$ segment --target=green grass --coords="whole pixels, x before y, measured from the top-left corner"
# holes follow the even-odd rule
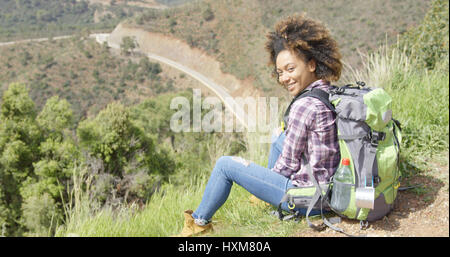
[[[418,69],[414,60],[408,59],[405,49],[383,47],[377,52],[362,58],[366,58],[364,70],[353,72],[353,77],[347,80],[351,81],[364,80],[368,86],[384,88],[392,98],[393,117],[401,122],[403,139],[402,146],[402,155],[406,159],[419,165],[426,165],[425,161],[435,154],[448,150],[449,144],[449,80],[448,67],[443,67],[432,70]]]
[[[200,179],[201,183],[191,183],[194,181],[187,181],[188,185],[182,190],[170,184],[165,185],[158,193],[154,194],[142,211],[137,205],[126,206],[122,205],[115,208],[109,207],[99,209],[93,213],[94,208],[88,204],[87,198],[79,198],[75,204],[82,207],[71,211],[67,224],[57,230],[56,236],[78,236],[101,237],[109,236],[122,237],[151,237],[172,236],[178,234],[181,230],[184,222],[183,211],[189,209],[195,209],[201,200],[208,173]],[[280,222],[276,217],[268,214],[276,208],[263,205],[251,205],[249,201],[250,194],[241,187],[234,185],[228,200],[218,211],[214,216],[213,223],[215,231],[207,236],[288,236],[306,227],[306,223]]]

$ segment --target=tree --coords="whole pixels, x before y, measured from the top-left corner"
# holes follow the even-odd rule
[[[60,198],[65,196],[65,189],[69,185],[73,166],[79,158],[80,153],[73,138],[72,139],[70,129],[73,125],[73,114],[70,104],[64,99],[60,100],[58,96],[54,96],[47,101],[41,113],[37,117],[37,121],[43,133],[45,139],[39,144],[39,154],[41,158],[33,163],[34,171],[36,175],[36,179],[28,179],[29,187],[23,191],[26,196],[25,198],[48,193],[58,207],[62,210],[61,205],[64,199]]]
[[[47,134],[55,134],[61,136],[64,129],[71,128],[73,124],[73,113],[70,104],[67,100],[63,99],[60,100],[58,96],[54,96],[47,100],[47,101],[41,112],[37,117],[37,120],[43,129],[44,128]]]
[[[36,118],[37,123],[42,131],[42,140],[39,145],[38,151],[35,154],[40,157],[33,162],[33,176],[28,176],[22,184],[21,190],[21,195],[23,199],[22,210],[21,225],[27,229],[26,235],[32,235],[45,236],[52,235],[55,231],[57,226],[63,222],[64,214],[64,208],[63,204],[68,202],[68,194],[73,185],[71,178],[75,163],[80,159],[80,154],[77,146],[74,140],[71,136],[70,130],[73,126],[73,113],[70,105],[65,99],[61,99],[57,96],[52,96],[46,103],[42,110]]]
[[[22,185],[27,178],[34,176],[33,167],[33,162],[39,159],[38,147],[42,139],[42,133],[36,121],[36,115],[35,106],[28,94],[28,90],[25,85],[14,83],[4,92],[0,115],[0,201],[0,209],[7,210],[0,212],[0,220],[3,220],[6,224],[7,235],[21,235],[23,229],[19,222],[22,212],[22,202],[21,189]]]
[[[133,52],[135,48],[139,47],[138,43],[136,41],[135,37],[126,36],[122,38],[122,42],[120,45],[121,53],[125,55],[129,55]]]
[[[49,99],[40,114],[36,115],[34,103],[28,95],[28,89],[22,84],[11,84],[4,95],[0,115],[0,221],[6,224],[7,234],[11,236],[31,235],[48,236],[48,232],[54,232],[57,226],[63,220],[63,198],[67,198],[67,189],[70,185],[73,165],[79,158],[79,152],[69,130],[73,125],[73,114],[69,103],[65,100],[61,100],[56,96]]]

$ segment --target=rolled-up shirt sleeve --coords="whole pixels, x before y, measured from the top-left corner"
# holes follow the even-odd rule
[[[272,170],[281,174],[289,178],[292,174],[297,172],[300,168],[301,162],[300,158],[303,152],[307,149],[308,139],[308,129],[313,121],[314,113],[314,105],[309,105],[304,103],[306,98],[303,98],[293,103],[288,117],[288,125],[285,132],[286,136],[283,147],[282,153],[281,153]]]

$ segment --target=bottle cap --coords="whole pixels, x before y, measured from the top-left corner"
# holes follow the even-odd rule
[[[347,158],[343,158],[342,161],[342,165],[346,165],[346,166],[350,165],[350,160]]]

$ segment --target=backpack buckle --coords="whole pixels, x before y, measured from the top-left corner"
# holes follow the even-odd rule
[[[360,230],[365,230],[369,227],[369,223],[366,219],[365,221],[361,220],[360,223]]]
[[[377,175],[373,176],[373,181],[375,187],[377,187],[375,185],[377,185],[381,182],[381,178]]]
[[[361,89],[361,87],[365,87],[366,86],[365,82],[361,81],[357,81],[356,83]]]
[[[345,88],[344,87],[340,87],[338,88],[337,88],[335,92],[337,93],[335,94],[343,94],[345,92]]]
[[[379,141],[383,141],[385,139],[386,135],[386,133],[382,132],[373,131],[371,130],[368,135],[368,138],[372,146],[377,147]]]

